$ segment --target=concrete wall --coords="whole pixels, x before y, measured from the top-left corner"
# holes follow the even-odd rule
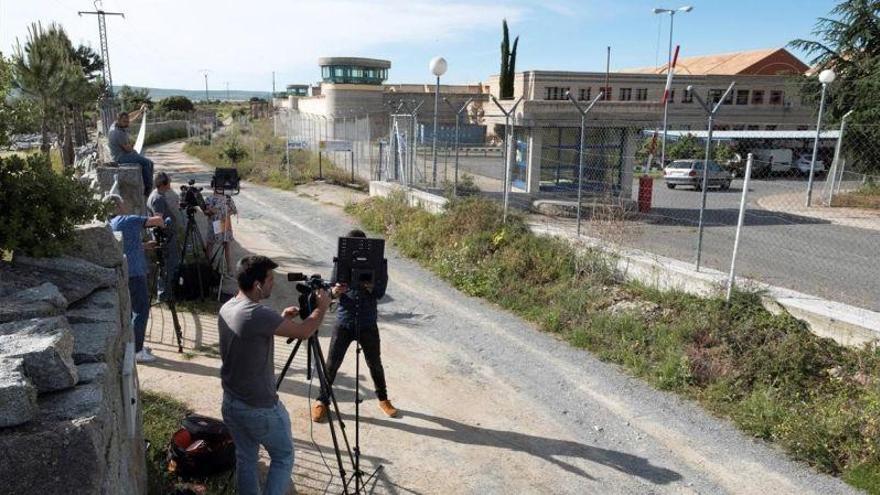
[[[146,469],[130,318],[127,270],[119,242],[105,225],[95,225],[78,229],[74,248],[64,257],[38,260],[17,255],[11,263],[0,261],[0,453],[0,493],[23,493],[146,494]]]

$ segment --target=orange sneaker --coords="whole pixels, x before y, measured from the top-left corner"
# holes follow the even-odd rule
[[[320,401],[316,401],[312,408],[311,417],[313,422],[319,423],[323,422],[327,413],[327,406]]]
[[[379,408],[389,417],[393,418],[398,416],[398,411],[392,404],[389,400],[380,400],[379,403]]]

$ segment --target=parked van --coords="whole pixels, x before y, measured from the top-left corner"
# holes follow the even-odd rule
[[[792,170],[793,164],[793,153],[791,149],[783,149],[763,149],[751,150],[754,157],[753,170],[753,176],[758,177],[765,177],[774,173],[788,173]]]

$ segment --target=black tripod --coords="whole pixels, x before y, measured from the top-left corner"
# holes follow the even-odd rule
[[[183,265],[187,262],[187,254],[190,253],[189,259],[193,260],[198,281],[199,298],[204,300],[205,294],[205,287],[202,275],[201,265],[205,263],[209,263],[209,258],[201,235],[197,224],[194,217],[195,211],[195,207],[190,206],[185,209],[187,217],[183,242],[181,249],[180,263]]]
[[[170,292],[168,300],[166,302],[171,312],[179,353],[183,353],[182,338],[182,331],[177,312],[173,292],[173,287],[168,287],[167,281],[174,278],[178,274],[164,273],[166,268],[165,252],[167,239],[162,233],[155,236],[157,239],[157,247],[156,251],[157,267],[154,279],[153,287],[150,297],[158,292],[160,281],[166,282],[166,287],[163,288],[167,294]],[[169,246],[170,250],[175,247]]]

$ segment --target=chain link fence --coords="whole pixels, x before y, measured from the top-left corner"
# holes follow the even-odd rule
[[[579,117],[520,120],[511,115],[509,135],[505,125],[474,125],[460,120],[458,128],[447,122],[440,124],[435,148],[432,122],[415,108],[400,107],[370,114],[328,117],[286,110],[276,113],[275,134],[286,137],[290,149],[309,149],[359,179],[391,181],[446,197],[480,194],[509,205],[510,210],[520,212],[535,231],[573,238],[590,237],[692,265],[727,273],[732,262],[748,154],[753,157],[750,185],[746,196],[736,270],[739,276],[880,312],[880,259],[876,254],[880,239],[880,142],[873,138],[880,130],[869,126],[823,129],[813,157],[816,140],[815,124],[794,125],[790,122],[737,123],[724,121],[714,129],[710,164],[705,168],[706,131],[670,128],[666,144],[667,164],[659,164],[661,122],[586,121],[583,130]]]

